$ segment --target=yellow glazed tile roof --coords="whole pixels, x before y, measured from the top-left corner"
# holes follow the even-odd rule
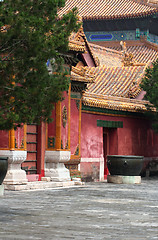
[[[88,19],[86,20],[95,19],[105,19],[124,18],[141,17],[153,14],[154,13],[158,12],[156,8],[149,6],[146,4],[139,3],[133,0],[82,0],[67,0],[64,8],[60,9],[57,16],[61,17],[70,10],[75,7],[77,7],[79,15],[81,16],[83,20]]]
[[[99,59],[99,63],[101,63],[98,65],[104,65],[108,67],[121,67],[122,65],[122,53],[119,51],[118,51],[108,48],[103,47],[95,44],[89,43],[92,53],[93,51],[94,56],[95,56]]]
[[[143,112],[147,111],[146,104],[148,104],[150,103],[144,100],[131,99],[127,98],[110,96],[105,96],[96,94],[91,94],[86,92],[83,97],[83,99],[82,101],[85,106],[89,106],[93,107],[104,108],[114,110],[122,111],[137,112]],[[151,107],[151,111],[155,111],[155,108]]]
[[[132,53],[132,55],[133,55],[136,62],[143,63],[148,63],[149,61],[153,62],[154,61],[158,58],[158,45],[157,48],[155,43],[155,47],[153,43],[147,43],[149,44],[136,45],[136,44],[128,46],[128,43],[126,47],[128,53]],[[119,46],[114,46],[110,47],[110,48],[117,51],[121,51],[121,47]]]
[[[145,67],[143,66],[123,67],[113,67],[99,66],[101,67],[94,68],[90,68],[93,73],[95,76],[95,83],[91,84],[88,85],[88,89],[87,91],[92,94],[99,94],[111,96],[122,97],[131,97],[135,98],[139,93],[141,90],[139,86],[140,83],[143,76]]]
[[[141,91],[139,85],[144,74],[145,68],[144,66],[120,67],[111,67],[101,66],[96,68],[91,68],[91,72],[95,75],[95,82],[87,85],[87,89],[83,95],[83,104],[88,106],[104,108],[116,110],[129,111],[137,112],[138,111],[146,111],[145,101],[141,100],[137,100],[136,98]]]
[[[71,80],[76,81],[88,83],[93,83],[95,80],[95,76],[93,72],[92,70],[91,72],[91,68],[83,67],[79,67],[81,68],[73,67],[72,65],[71,76]]]
[[[85,52],[86,50],[85,45],[86,47],[86,40],[85,42],[86,38],[83,30],[83,27],[81,26],[77,33],[73,32],[71,34],[69,38],[69,49],[73,51],[81,52]]]

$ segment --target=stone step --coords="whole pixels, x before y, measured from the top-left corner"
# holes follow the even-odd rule
[[[84,183],[83,182],[75,181],[60,182],[56,182],[50,181],[51,182],[42,181],[38,181],[36,182],[28,182],[25,184],[9,185],[4,185],[4,189],[7,190],[21,191],[26,190],[41,190],[53,188],[62,187],[69,187],[77,185],[84,185]]]

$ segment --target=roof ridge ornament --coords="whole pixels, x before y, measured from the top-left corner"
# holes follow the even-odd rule
[[[128,53],[126,46],[126,42],[121,41],[120,43],[121,49],[123,56],[122,63],[123,61],[123,66],[134,66],[134,62],[135,63],[134,57],[132,53]]]
[[[144,63],[140,63],[136,61],[132,53],[127,51],[126,44],[127,43],[122,41],[120,42],[121,50],[123,57],[122,62],[124,67],[131,66],[142,66],[146,65]]]

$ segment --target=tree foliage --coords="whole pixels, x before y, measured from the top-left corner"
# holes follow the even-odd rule
[[[148,115],[153,121],[153,127],[156,132],[158,132],[158,58],[156,61],[152,63],[152,66],[148,67],[146,70],[146,72],[141,84],[141,86],[146,93],[144,98],[150,102],[156,108],[156,112],[153,113],[149,111],[148,114]],[[151,106],[152,105],[148,106],[151,107]]]
[[[61,19],[57,19],[57,13],[58,9],[64,6],[65,1],[61,0],[5,0],[0,3],[0,59],[0,129],[8,130],[14,127],[19,126],[23,123],[30,123],[44,121],[49,121],[54,103],[61,99],[63,91],[67,89],[69,84],[69,80],[67,76],[67,72],[63,69],[64,60],[61,53],[64,53],[68,51],[68,39],[72,31],[76,31],[78,28],[76,12],[75,8]],[[52,59],[52,74],[49,74],[46,63],[47,63],[48,59]]]

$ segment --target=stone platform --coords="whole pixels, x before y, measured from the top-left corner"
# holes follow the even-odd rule
[[[3,196],[4,194],[4,185],[2,185],[4,184],[0,185],[0,196]]]
[[[108,175],[107,177],[107,181],[108,183],[123,184],[140,184],[141,182],[141,176],[129,176],[113,175]]]
[[[43,190],[19,191],[5,191],[4,196],[0,198],[0,240],[158,240],[158,176],[154,179],[151,178],[147,179],[142,178],[141,184],[111,184],[104,182],[96,182],[86,183],[82,186],[62,187]]]
[[[71,181],[59,182],[47,181],[49,182],[45,181],[36,181],[34,182],[28,182],[25,184],[4,185],[4,189],[7,190],[19,191],[28,190],[41,190],[54,188],[59,187],[66,187],[78,185],[84,185],[84,183],[80,181]]]

